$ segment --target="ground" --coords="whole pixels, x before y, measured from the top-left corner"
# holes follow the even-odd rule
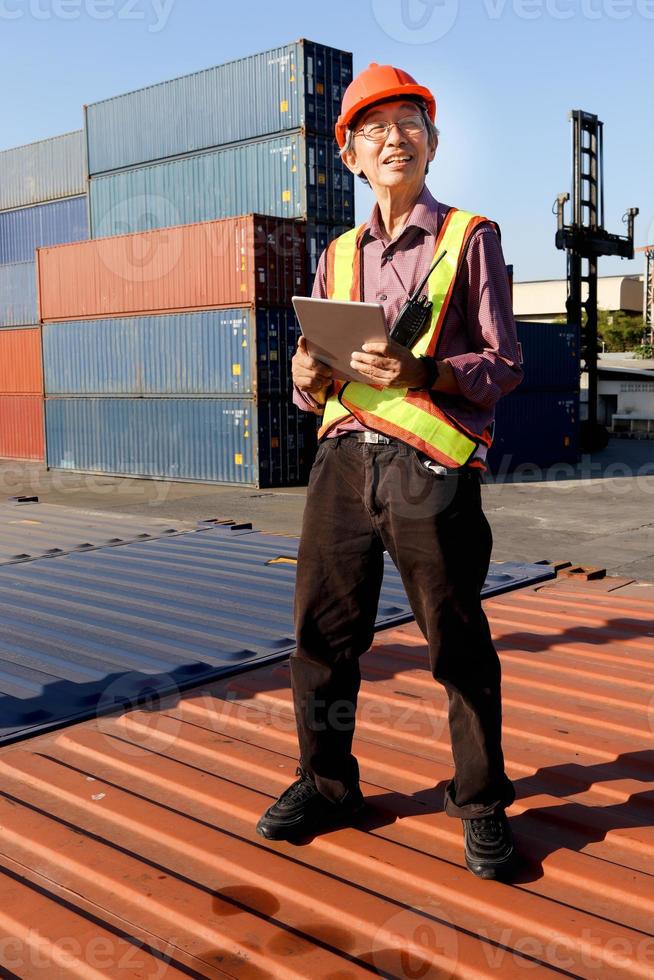
[[[583,458],[576,467],[561,466],[494,479],[489,476],[482,490],[484,507],[494,533],[493,559],[535,561],[543,558],[604,567],[608,573],[654,582],[654,441],[613,439],[605,451]],[[48,470],[40,463],[0,460],[0,500],[19,494],[37,494],[40,501],[77,508],[165,518],[172,521],[226,518],[251,522],[257,529],[299,535],[305,496],[304,488],[261,490],[240,487],[107,477]]]

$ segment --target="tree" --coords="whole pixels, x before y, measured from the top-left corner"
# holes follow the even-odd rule
[[[598,339],[604,342],[606,351],[613,352],[631,351],[642,344],[643,340],[644,327],[641,315],[626,313],[622,311],[612,312],[604,310],[598,310]]]

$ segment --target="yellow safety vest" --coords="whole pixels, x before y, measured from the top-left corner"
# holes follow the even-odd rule
[[[325,407],[319,438],[348,417],[354,416],[364,425],[385,435],[397,438],[448,467],[462,466],[470,460],[480,443],[491,445],[490,432],[479,435],[466,430],[437,405],[429,390],[411,391],[407,388],[381,388],[363,383],[335,381]],[[452,207],[444,220],[436,244],[434,259],[446,248],[447,253],[429,278],[426,289],[433,306],[430,326],[411,347],[412,354],[434,356],[446,312],[468,239],[477,226],[489,219]],[[330,244],[327,254],[327,294],[330,299],[359,301],[361,297],[359,253],[357,245],[365,224],[338,237]]]

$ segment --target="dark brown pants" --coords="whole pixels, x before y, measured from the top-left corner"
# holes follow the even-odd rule
[[[445,812],[454,817],[484,816],[511,804],[516,794],[505,773],[501,741],[501,668],[479,597],[489,567],[492,533],[481,507],[480,478],[475,470],[464,468],[439,477],[425,468],[418,453],[398,441],[387,445],[361,444],[348,437],[326,439],[320,444],[309,482],[298,560],[295,606],[297,649],[289,659],[302,766],[312,774],[321,793],[336,801],[359,780],[358,762],[351,752],[360,679],[359,658],[372,644],[383,570],[383,553],[386,549],[400,572],[414,616],[427,641],[432,675],[445,687],[449,701],[448,717],[455,772],[445,791]]]

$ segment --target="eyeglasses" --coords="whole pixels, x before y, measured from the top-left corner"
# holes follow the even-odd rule
[[[412,114],[395,121],[391,121],[375,120],[364,124],[359,130],[355,131],[354,135],[362,134],[367,139],[373,142],[382,142],[386,139],[392,127],[397,126],[406,136],[415,136],[425,130],[425,118],[420,114]]]

